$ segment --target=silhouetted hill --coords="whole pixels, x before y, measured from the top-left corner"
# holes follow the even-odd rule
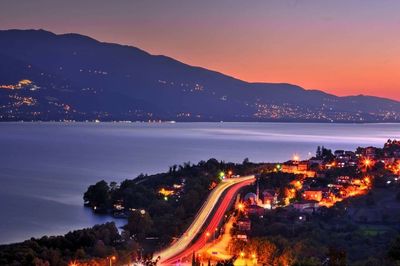
[[[100,42],[89,37],[76,34],[66,34],[58,35],[42,30],[6,30],[0,32],[0,120],[62,120],[66,119],[83,120],[154,120],[201,121],[308,121],[376,122],[400,120],[400,103],[392,100],[366,96],[339,97],[315,90],[307,90],[291,84],[257,83],[248,83],[217,72],[198,67],[190,66],[165,56],[156,56],[134,47]]]

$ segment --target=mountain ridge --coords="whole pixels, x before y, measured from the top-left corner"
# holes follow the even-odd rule
[[[0,30],[0,55],[3,59],[0,65],[0,86],[5,86],[10,82],[16,83],[25,78],[33,83],[16,90],[0,90],[0,120],[141,120],[214,121],[282,121],[327,122],[395,122],[400,120],[400,101],[372,96],[338,96],[319,90],[308,90],[299,86],[287,83],[247,82],[222,73],[197,66],[192,66],[164,55],[153,55],[139,48],[131,46],[104,42],[76,33],[57,34],[44,30],[20,30]],[[11,97],[20,98],[32,97],[36,103],[28,105]],[[48,97],[56,100],[49,102]]]

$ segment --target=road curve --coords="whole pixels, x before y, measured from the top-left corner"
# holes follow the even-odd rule
[[[237,193],[239,189],[250,184],[255,180],[254,176],[247,176],[245,177],[228,179],[224,180],[215,188],[213,190],[199,211],[191,225],[189,227],[181,237],[167,248],[154,255],[154,258],[161,257],[159,265],[172,265],[181,259],[190,255],[198,250],[206,244],[208,238],[207,233],[208,232],[212,235],[220,223],[230,204],[232,199]],[[213,211],[217,206],[217,208],[204,232],[202,234],[192,245],[190,245],[201,230]],[[223,197],[221,201],[219,200]]]

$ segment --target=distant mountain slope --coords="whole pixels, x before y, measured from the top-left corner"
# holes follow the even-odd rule
[[[0,30],[0,120],[62,120],[66,119],[83,120],[157,120],[196,121],[260,121],[379,122],[384,121],[391,122],[400,120],[400,103],[392,100],[365,96],[339,97],[315,90],[307,90],[291,84],[249,83],[207,69],[190,66],[165,56],[155,56],[134,47],[100,42],[88,37],[76,34],[57,35],[43,30]],[[22,84],[18,84],[22,80],[29,80]]]

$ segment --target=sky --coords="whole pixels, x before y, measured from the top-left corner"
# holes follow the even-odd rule
[[[350,95],[367,94],[400,100],[400,0],[394,0],[231,0],[87,0],[0,0],[0,29],[44,29],[59,33],[79,33],[90,36],[99,40],[136,46],[153,54],[163,54],[192,65],[200,66],[217,71],[251,82],[283,82],[296,84],[308,89],[319,89],[338,95]]]

